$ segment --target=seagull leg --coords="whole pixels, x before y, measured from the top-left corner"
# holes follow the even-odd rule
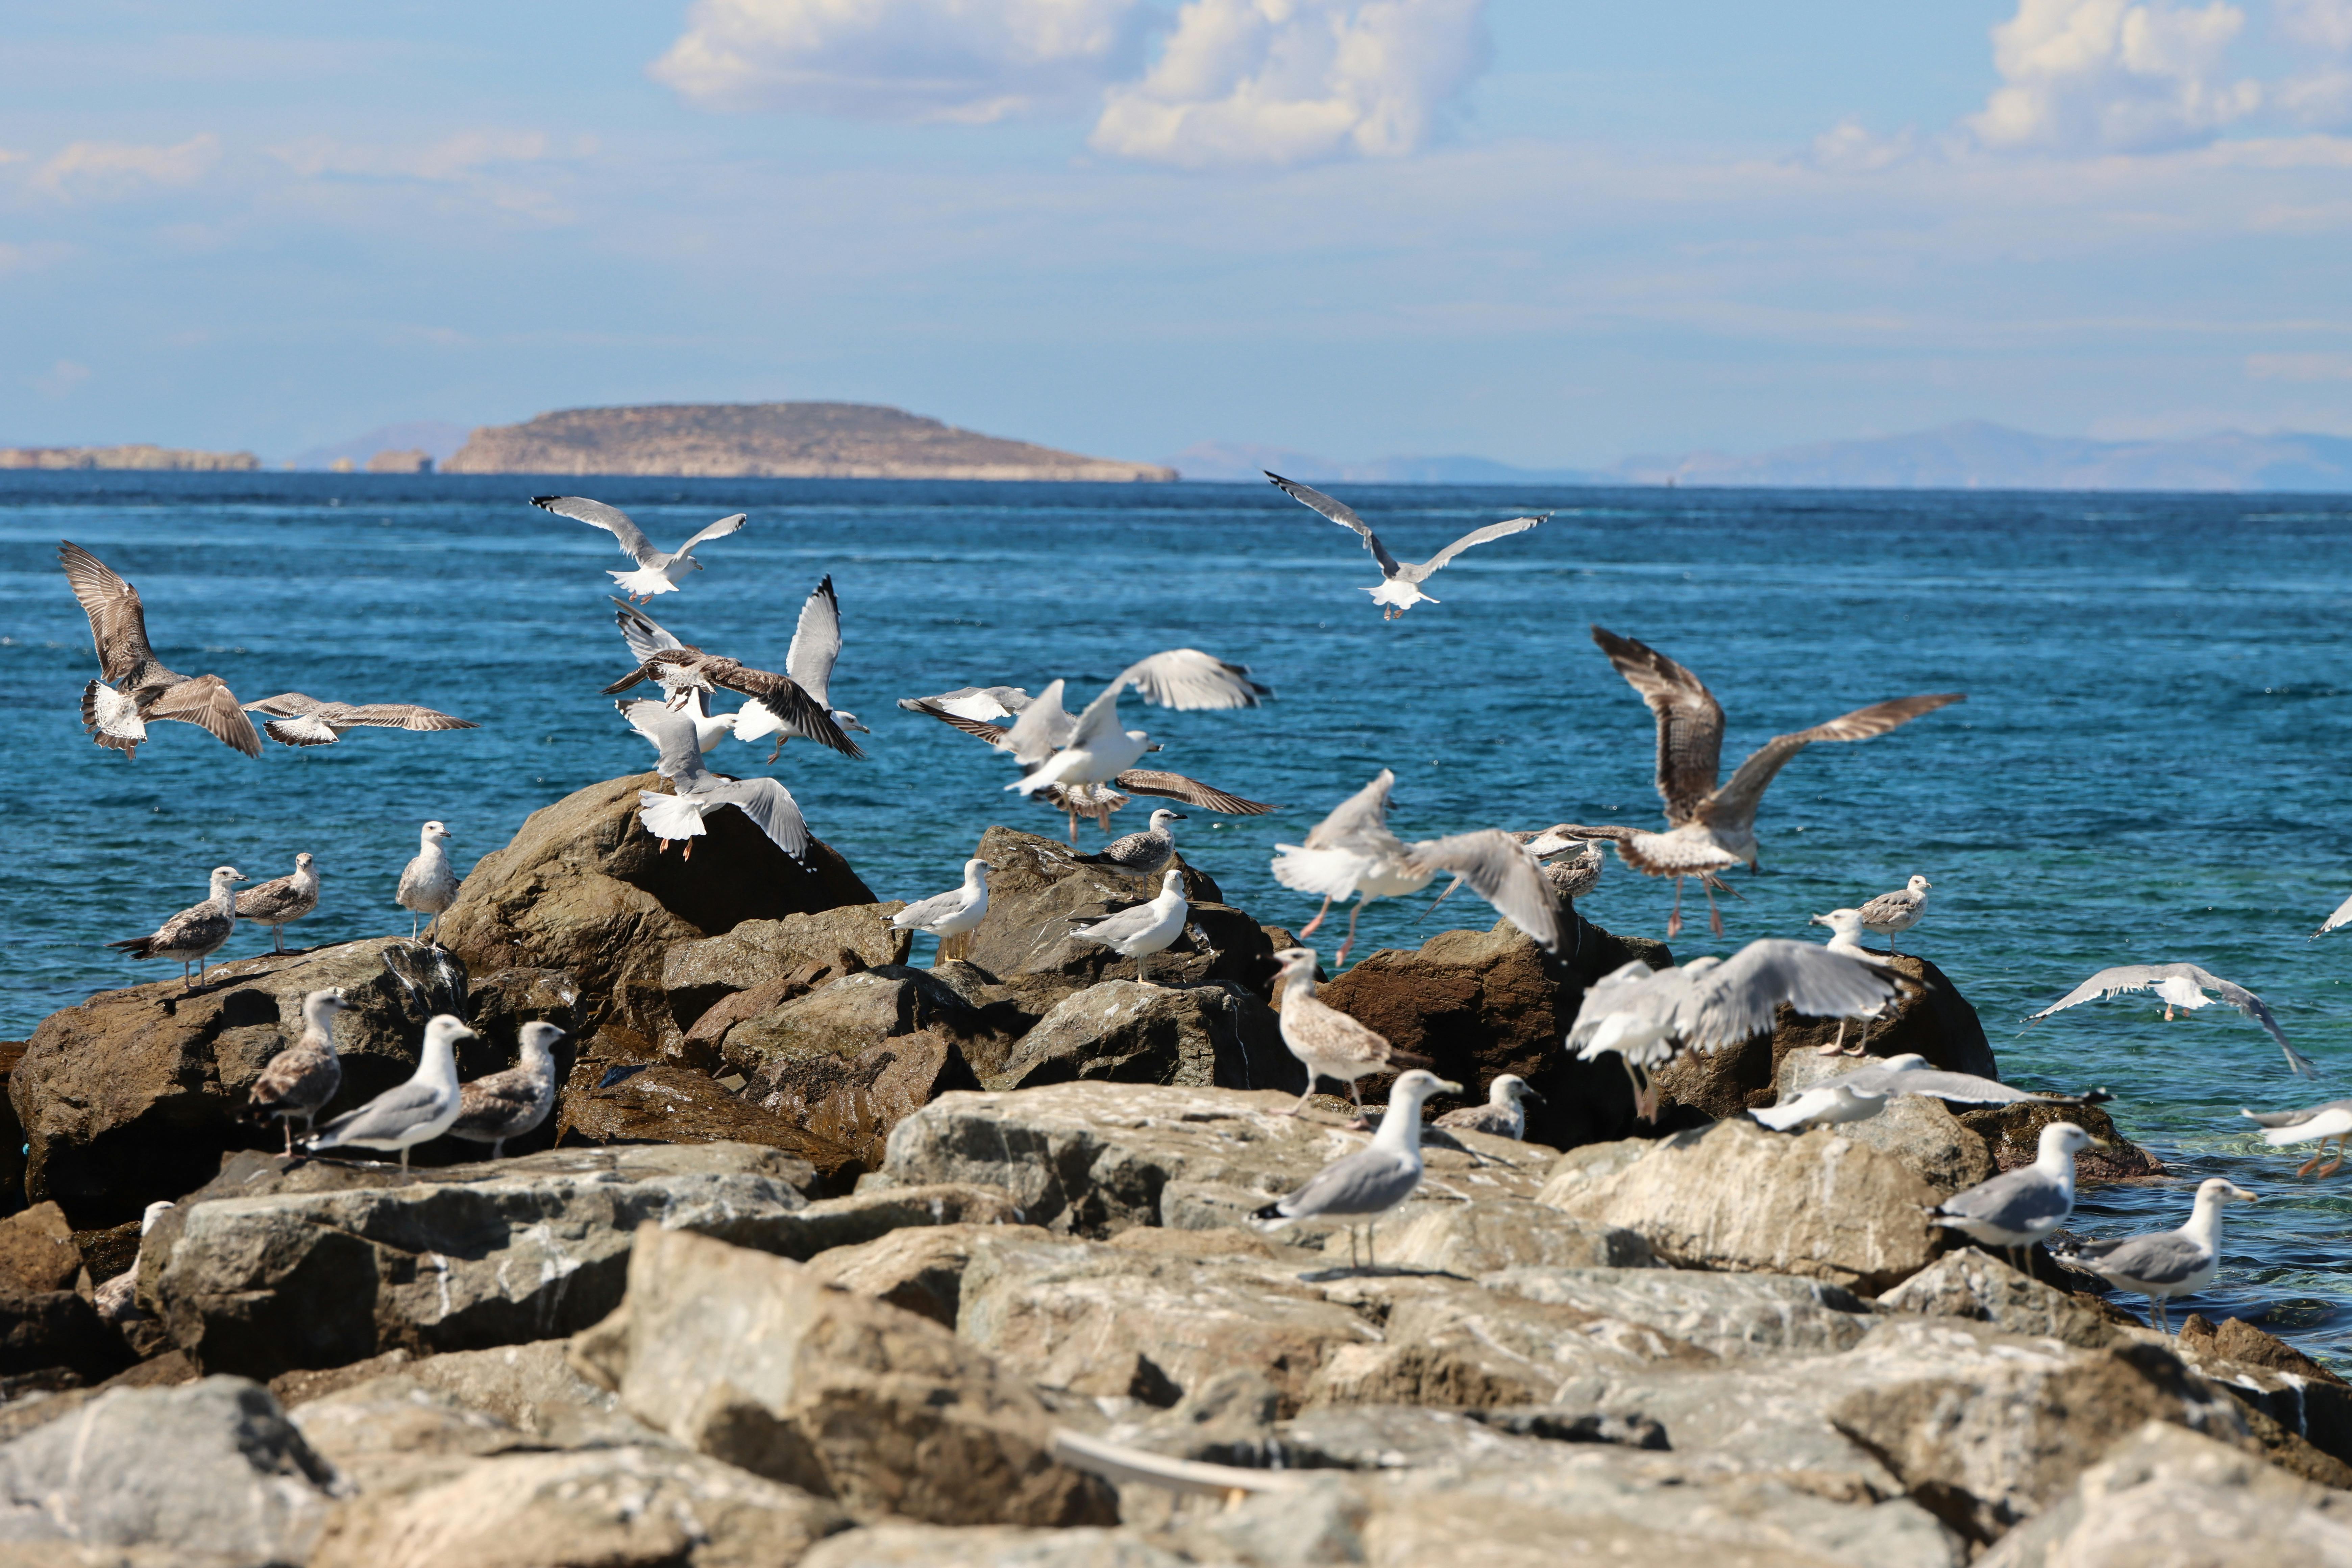
[[[1846,1020],[1841,1016],[1839,1021],[1838,1035],[1831,1045],[1817,1048],[1817,1054],[1832,1057],[1843,1055],[1843,1039],[1846,1026]]]
[[[409,1156],[410,1151],[408,1146],[404,1145],[400,1152],[400,1158],[401,1169],[404,1174],[407,1173],[409,1167]]]
[[[290,1121],[290,1117],[281,1117],[281,1128],[285,1135],[285,1155],[290,1159],[293,1152]],[[306,1134],[308,1130],[306,1125]]]
[[[1719,937],[1724,934],[1724,927],[1722,918],[1716,903],[1712,886],[1705,886],[1704,890],[1707,900],[1712,933]]]
[[[282,944],[282,927],[273,925],[273,953],[282,953],[284,950]]]
[[[2310,1174],[2323,1161],[2326,1156],[2326,1140],[2322,1140],[2318,1152],[2296,1169],[2294,1174],[2299,1177]]]
[[[692,844],[692,838],[684,841],[682,851],[682,861],[690,861]]]
[[[1328,911],[1332,900],[1330,895],[1327,895],[1318,915],[1297,933],[1302,939],[1314,933],[1320,926]]]
[[[1863,1019],[1863,1024],[1858,1045],[1848,1054],[1859,1057],[1867,1055],[1867,1041],[1870,1026],[1874,1020],[1866,1015]],[[1842,1019],[1840,1028],[1843,1032],[1843,1023]]]
[[[1675,879],[1675,894],[1666,933],[1669,939],[1677,936],[1682,927],[1682,918],[1680,912],[1680,904],[1683,889],[1683,879],[1677,875]]]
[[[1365,1113],[1359,1083],[1353,1079],[1349,1080],[1350,1097],[1357,1110],[1357,1115],[1349,1129],[1355,1131],[1370,1131],[1370,1124]]]
[[[2148,1298],[2151,1309],[2151,1315],[2157,1319],[2160,1331],[2168,1336],[2172,1333],[2164,1299],[2152,1294]]]
[[[1352,908],[1347,936],[1334,960],[1334,969],[1344,964],[1348,954],[1351,951],[1356,933],[1357,922],[1365,905],[1370,900],[1369,896],[1360,892]]]
[[[776,744],[772,750],[770,758],[766,760],[768,765],[773,765],[780,755],[785,737],[779,733]]]
[[[2317,1173],[2323,1177],[2333,1175],[2343,1167],[2346,1159],[2345,1138],[2340,1136],[2336,1140],[2336,1158],[2321,1169]]]
[[[2175,1020],[2175,1010],[2171,1003],[2168,1002],[2163,1016],[2165,1021],[2168,1023]]]
[[[1313,1097],[1318,1074],[1309,1067],[1307,1077],[1307,1082],[1298,1102],[1288,1110],[1276,1114],[1296,1118],[1302,1115],[1307,1105]]]
[[[1368,1220],[1366,1227],[1366,1253],[1368,1270],[1377,1271],[1376,1237],[1376,1220]]]

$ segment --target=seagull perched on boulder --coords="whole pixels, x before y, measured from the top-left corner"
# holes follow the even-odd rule
[[[314,1153],[352,1146],[399,1152],[403,1173],[408,1171],[410,1149],[446,1132],[460,1112],[461,1094],[454,1057],[456,1040],[475,1037],[472,1030],[453,1015],[436,1015],[427,1021],[418,1064],[411,1079],[333,1121],[302,1141],[305,1151]]]
[[[302,1120],[306,1137],[310,1132],[317,1113],[331,1101],[341,1086],[342,1069],[332,1039],[333,1021],[352,1006],[339,989],[321,988],[306,994],[302,1005],[303,1032],[297,1041],[273,1057],[254,1082],[248,1096],[248,1114],[259,1119],[277,1119],[285,1133],[287,1156],[293,1153],[292,1119]]]
[[[1836,1079],[1814,1084],[1781,1104],[1749,1111],[1756,1121],[1776,1130],[1844,1123],[1874,1118],[1895,1098],[1911,1095],[1965,1104],[2008,1104],[2026,1102],[2068,1105],[2101,1104],[2114,1098],[2102,1089],[2076,1096],[2035,1094],[1979,1076],[1931,1068],[1922,1055],[1907,1053],[1858,1068]]]
[[[445,823],[429,820],[421,826],[419,852],[404,866],[396,887],[395,903],[412,910],[412,941],[417,940],[417,915],[431,915],[431,922],[425,931],[425,941],[437,942],[437,919],[456,902],[461,882],[444,847],[451,836]]]
[[[269,925],[273,938],[273,952],[283,952],[282,927],[315,911],[320,899],[320,878],[313,854],[298,853],[293,874],[260,883],[236,895],[236,910],[238,918]]]
[[[1107,946],[1119,954],[1138,960],[1137,983],[1158,987],[1147,978],[1146,962],[1150,954],[1164,951],[1183,934],[1189,916],[1189,904],[1184,892],[1184,875],[1181,869],[1170,865],[1163,873],[1161,889],[1152,900],[1097,920],[1068,933],[1075,940]]]
[[[2031,1275],[2025,1256],[2032,1245],[2058,1230],[2070,1215],[2074,1201],[2074,1156],[2086,1147],[2111,1148],[2111,1141],[2095,1136],[2076,1123],[2061,1121],[2046,1124],[2040,1132],[2035,1162],[1998,1174],[1942,1202],[1929,1215],[1932,1224],[1959,1230],[1980,1243],[2007,1249],[2020,1272]]]
[[[1904,889],[1882,894],[1866,901],[1857,911],[1863,929],[1889,938],[1889,952],[1894,951],[1893,937],[1915,925],[1923,914],[1932,885],[1925,876],[1912,875]]]
[[[2180,1229],[2105,1242],[2053,1242],[2051,1253],[2072,1266],[2095,1273],[2118,1287],[2146,1295],[2158,1328],[2168,1335],[2173,1332],[2166,1305],[2172,1297],[2194,1293],[2211,1282],[2219,1270],[2223,1204],[2258,1202],[2256,1194],[2216,1176],[2200,1184],[2189,1221]]]
[[[1433,1065],[1426,1058],[1392,1047],[1385,1037],[1358,1020],[1323,1002],[1317,994],[1317,953],[1309,948],[1293,947],[1275,953],[1282,991],[1278,1013],[1279,1027],[1286,1046],[1307,1068],[1307,1086],[1297,1105],[1278,1114],[1295,1117],[1303,1113],[1321,1077],[1345,1081],[1358,1112],[1356,1126],[1366,1126],[1358,1079],[1399,1067],[1425,1068]]]
[[[518,1065],[462,1085],[458,1115],[446,1130],[449,1136],[490,1144],[489,1160],[500,1158],[505,1142],[528,1134],[542,1123],[554,1103],[556,1082],[553,1047],[565,1037],[565,1031],[550,1022],[526,1022],[518,1033]]]
[[[1382,584],[1363,588],[1383,610],[1383,620],[1396,620],[1416,603],[1440,603],[1423,590],[1421,584],[1468,548],[1536,528],[1551,514],[1526,515],[1478,528],[1462,536],[1423,563],[1402,563],[1394,558],[1362,518],[1345,504],[1309,486],[1265,471],[1269,483],[1328,520],[1357,531],[1382,573]]]
[[[1526,1118],[1524,1100],[1531,1098],[1540,1101],[1544,1098],[1516,1074],[1503,1074],[1492,1081],[1488,1103],[1449,1110],[1436,1118],[1434,1125],[1454,1131],[1470,1131],[1517,1141],[1524,1140]]]
[[[662,552],[624,510],[593,499],[574,496],[534,496],[530,503],[541,509],[607,531],[614,536],[622,552],[637,563],[637,570],[607,574],[636,602],[642,603],[655,595],[677,591],[681,578],[688,572],[704,569],[692,552],[702,543],[734,533],[744,526],[748,514],[737,513],[719,520],[692,535],[674,552]]]
[[[2084,1002],[2136,992],[2153,992],[2165,1002],[2164,1019],[2172,1022],[2176,1010],[2193,1011],[2210,1005],[2216,998],[2205,995],[2208,990],[2259,1024],[2284,1053],[2291,1071],[2300,1076],[2316,1076],[2314,1063],[2292,1046],[2263,1000],[2252,992],[2220,977],[2194,963],[2179,963],[2121,965],[2100,970],[2054,1004],[2023,1019],[2027,1026]]]
[[[1366,1260],[1376,1267],[1371,1231],[1378,1218],[1402,1204],[1419,1187],[1423,1173],[1421,1113],[1426,1100],[1437,1093],[1459,1094],[1462,1087],[1419,1069],[1403,1073],[1392,1087],[1389,1105],[1368,1147],[1333,1162],[1293,1192],[1254,1212],[1250,1217],[1266,1229],[1277,1229],[1296,1221],[1326,1218],[1348,1222],[1351,1268],[1356,1266],[1354,1223],[1361,1220],[1366,1228]]]
[[[199,725],[225,743],[252,758],[260,756],[260,737],[226,683],[215,674],[184,677],[163,665],[149,642],[141,598],[132,586],[79,545],[61,541],[58,558],[89,624],[101,677],[86,684],[81,703],[82,721],[97,745],[121,751],[129,761],[147,737],[147,722],[172,720]]]
[[[961,887],[907,905],[886,921],[891,931],[923,931],[943,939],[973,931],[983,921],[989,904],[987,877],[992,867],[983,859],[973,858],[965,861]]]
[[[1160,807],[1150,814],[1148,829],[1115,839],[1095,854],[1075,857],[1075,863],[1108,868],[1131,877],[1149,878],[1168,867],[1175,853],[1175,840],[1170,824],[1186,819],[1184,814]]]
[[[205,962],[230,939],[236,922],[235,883],[247,879],[233,867],[220,866],[210,873],[210,895],[206,900],[172,916],[149,936],[108,943],[135,959],[160,958],[183,963],[184,991],[202,980]],[[196,965],[195,983],[188,979],[188,965]]]

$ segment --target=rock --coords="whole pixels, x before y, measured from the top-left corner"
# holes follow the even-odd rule
[[[2241,1364],[2259,1367],[2317,1383],[2350,1387],[2343,1378],[2264,1331],[2234,1317],[2226,1319],[2217,1329],[2200,1314],[2191,1312],[2180,1326],[2177,1349],[2211,1354]]]
[[[1746,1121],[1727,1121],[1663,1140],[1646,1159],[1562,1197],[1563,1212],[1639,1232],[1661,1259],[1673,1267],[1766,1271],[1821,1279],[1869,1295],[1893,1286],[1931,1262],[1937,1238],[1925,1215],[1941,1196],[1892,1156],[1824,1128],[1792,1138]]]
[[[803,1568],[1188,1568],[1191,1559],[1178,1556],[1125,1531],[1097,1528],[1047,1531],[997,1527],[959,1529],[895,1523],[852,1531],[824,1542],[801,1561]]]
[[[619,1302],[630,1247],[642,1219],[751,1240],[769,1237],[805,1203],[794,1183],[808,1180],[807,1167],[764,1147],[715,1144],[560,1151],[400,1177],[397,1169],[238,1156],[214,1184],[161,1216],[142,1254],[141,1298],[156,1308],[175,1343],[206,1369],[268,1377],[295,1368],[333,1366],[396,1348],[416,1352],[484,1348],[564,1335],[600,1320]]]
[[[1486,1276],[1479,1281],[1489,1289],[1540,1302],[1570,1306],[1593,1315],[1651,1329],[1727,1359],[1797,1354],[1832,1353],[1851,1349],[1869,1331],[1873,1320],[1869,1305],[1838,1287],[1808,1279],[1766,1274],[1717,1274],[1678,1269],[1595,1268],[1516,1268]]]
[[[87,1551],[153,1549],[167,1562],[261,1565],[306,1562],[332,1504],[336,1475],[310,1447],[265,1388],[237,1377],[212,1377],[174,1388],[116,1391],[90,1400],[61,1417],[0,1447],[0,1543],[69,1542]]]
[[[1271,1088],[1295,1093],[1305,1087],[1302,1067],[1283,1044],[1278,1016],[1253,993],[1232,982],[1175,989],[1112,979],[1070,994],[1019,1041],[1005,1069],[985,1081],[991,1089],[1016,1089],[1085,1079],[1252,1089]]]
[[[753,1084],[753,1091],[765,1088],[761,1108],[848,1152],[859,1172],[877,1170],[883,1164],[888,1134],[907,1117],[944,1092],[979,1087],[955,1037],[939,1027],[895,1036],[844,1056],[819,1052],[772,1061],[772,1075]]]
[[[1906,1094],[1891,1098],[1876,1116],[1835,1126],[1840,1134],[1889,1152],[1943,1195],[1979,1184],[1995,1173],[1994,1163],[1982,1138],[1960,1121],[1940,1100]],[[1812,1085],[1843,1076],[1860,1064],[1853,1058],[1823,1058],[1814,1051],[1792,1051],[1780,1060],[1776,1104],[1793,1100]]]
[[[446,955],[404,939],[379,939],[237,961],[214,969],[194,996],[183,995],[178,978],[100,994],[44,1019],[10,1079],[9,1091],[30,1147],[26,1189],[32,1201],[55,1200],[81,1228],[110,1226],[137,1219],[148,1202],[174,1198],[210,1179],[226,1151],[276,1145],[278,1134],[244,1120],[249,1088],[269,1058],[301,1034],[300,998],[312,988],[341,987],[354,1007],[339,1020],[336,1041],[345,1067],[342,1090],[327,1115],[362,1102],[412,1074],[425,1018],[438,1012],[466,1013],[467,973]]]
[[[544,1446],[509,1424],[476,1409],[401,1371],[371,1377],[303,1404],[289,1415],[306,1441],[354,1491],[373,1494],[415,1477],[421,1468],[446,1469],[441,1462]]]
[[[1660,1141],[1651,1138],[1630,1138],[1579,1146],[1562,1152],[1547,1172],[1545,1184],[1538,1196],[1538,1201],[1558,1208],[1567,1195],[1623,1170],[1647,1157]]]
[[[44,1202],[0,1221],[0,1375],[17,1376],[52,1368],[67,1369],[82,1381],[98,1382],[121,1368],[129,1358],[121,1341],[100,1318],[88,1296],[89,1280],[75,1237],[57,1204]]]
[[[1961,1111],[1958,1120],[1983,1139],[1998,1169],[2004,1171],[2032,1163],[2037,1155],[2040,1129],[2053,1121],[2070,1121],[2115,1144],[2112,1150],[2085,1149],[2075,1155],[2077,1181],[2085,1182],[2136,1179],[2165,1175],[2166,1168],[2152,1153],[2124,1137],[2105,1110],[2096,1106],[2054,1106],[2027,1102]]]
[[[2265,1332],[2233,1317],[2216,1329],[2200,1314],[2190,1313],[2176,1338],[2159,1342],[2248,1407],[2257,1426],[2265,1419],[2281,1429],[2277,1439],[2262,1432],[2273,1461],[2302,1476],[2334,1487],[2352,1486],[2352,1385]],[[2281,1453],[2295,1437],[2308,1444],[2315,1453]],[[2135,1325],[2125,1332],[2132,1338],[2146,1337],[2148,1331]]]
[[[810,1163],[815,1175],[830,1180],[846,1172],[850,1180],[864,1167],[860,1152],[804,1129],[727,1090],[704,1072],[668,1064],[597,1057],[582,1059],[572,1070],[553,1118],[561,1145],[618,1147],[641,1143],[694,1144],[724,1142],[761,1145]]]
[[[961,1309],[962,1278],[981,1247],[998,1243],[1043,1243],[1050,1234],[1034,1226],[948,1225],[893,1231],[872,1241],[820,1252],[809,1259],[811,1274],[823,1283],[875,1298],[953,1330]]]
[[[271,1391],[288,1409],[297,1412],[371,1381],[396,1375],[526,1436],[540,1438],[572,1437],[602,1418],[625,1422],[640,1435],[632,1440],[656,1440],[650,1431],[620,1414],[617,1397],[612,1392],[582,1377],[567,1357],[567,1340],[547,1340],[487,1350],[415,1356],[398,1349],[336,1370],[286,1373],[271,1381]]]
[[[2352,1562],[2352,1500],[2343,1493],[2295,1479],[2235,1447],[2159,1421],[2149,1421],[2109,1449],[2062,1495],[1978,1560],[1983,1568],[2137,1568],[2148,1564],[2332,1564]]]
[[[862,1521],[892,1514],[929,1523],[1068,1526],[1116,1522],[1115,1500],[1106,1486],[1050,1458],[1048,1417],[1033,1394],[984,1353],[937,1324],[884,1303],[822,1285],[803,1266],[676,1230],[641,1229],[630,1265],[626,1305],[586,1353],[611,1373],[625,1407],[690,1449],[835,1500]]]
[[[937,1028],[951,1038],[977,1032],[980,1021],[957,993],[925,972],[899,965],[845,974],[761,1016],[737,1020],[725,1034],[725,1065],[770,1092],[805,1071],[808,1061],[854,1058],[873,1047],[898,1037]]]
[[[1661,1090],[1661,1125],[1685,1125],[1693,1117],[1721,1121],[1774,1102],[1782,1063],[1792,1054],[1812,1054],[1837,1039],[1838,1021],[1800,1017],[1784,1005],[1778,1009],[1773,1032],[1709,1054],[1687,1053],[1654,1077]],[[1914,955],[1895,954],[1879,961],[1916,987],[1900,995],[1892,1018],[1871,1025],[1866,1047],[1873,1058],[1918,1053],[1934,1068],[1999,1079],[1997,1065],[1974,1009],[1934,964]],[[1855,1044],[1861,1026],[1849,1026],[1845,1043]]]
[[[483,857],[466,877],[457,902],[442,917],[442,941],[477,973],[520,967],[564,970],[581,987],[583,1034],[609,1025],[624,1027],[657,1046],[681,1034],[662,984],[667,949],[674,943],[723,935],[746,921],[767,921],[876,901],[844,859],[814,839],[804,862],[793,862],[738,811],[714,813],[692,858],[661,851],[637,823],[638,792],[664,788],[657,775],[649,773],[593,784],[531,815],[509,844]]]
[[[889,921],[906,904],[894,900],[789,915],[781,920],[745,920],[722,935],[673,945],[665,957],[661,979],[677,1027],[690,1032],[709,1009],[728,997],[765,988],[797,985],[803,992],[828,980],[871,969],[905,964],[911,948],[912,933],[890,929]],[[723,1027],[709,1037],[715,1047],[723,1037]],[[770,1008],[785,998],[780,994],[766,1004]]]
[[[2009,1332],[2053,1338],[2085,1349],[2116,1342],[2115,1331],[2076,1298],[2026,1276],[1972,1246],[1942,1256],[1930,1267],[1878,1297],[1879,1306],[1885,1310],[1969,1319],[1990,1323]]]
[[[25,1134],[13,1103],[5,1092],[14,1071],[28,1047],[29,1041],[0,1041],[0,1203],[12,1205],[21,1201],[26,1172]]]
[[[1614,936],[1576,916],[1561,955],[1549,955],[1506,920],[1487,931],[1442,931],[1413,952],[1381,949],[1320,989],[1322,999],[1388,1037],[1393,1047],[1433,1058],[1441,1075],[1465,1084],[1466,1103],[1484,1103],[1486,1085],[1506,1072],[1522,1077],[1545,1098],[1528,1106],[1527,1138],[1559,1148],[1626,1136],[1643,1128],[1633,1117],[1631,1084],[1614,1059],[1581,1063],[1561,1048],[1588,984],[1636,957],[1658,966],[1672,961],[1661,943]],[[1384,1084],[1382,1079],[1364,1080],[1367,1093]],[[1432,1109],[1450,1109],[1442,1099]]]
[[[849,1522],[837,1506],[699,1455],[653,1446],[620,1446],[579,1452],[499,1454],[406,1487],[365,1494],[338,1510],[312,1558],[310,1568],[716,1568],[800,1563],[809,1547]]]
[[[1573,1217],[1528,1198],[1489,1197],[1473,1203],[1416,1205],[1420,1212],[1379,1241],[1381,1255],[1390,1268],[1426,1269],[1471,1278],[1521,1266],[1563,1268],[1646,1268],[1654,1262],[1648,1242],[1635,1232]],[[1327,1252],[1344,1248],[1344,1239],[1338,1234],[1326,1241]]]

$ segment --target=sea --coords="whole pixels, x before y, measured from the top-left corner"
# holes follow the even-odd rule
[[[1759,811],[1760,871],[1734,873],[1720,940],[1698,906],[1673,949],[1684,959],[1764,936],[1824,936],[1806,917],[1929,877],[1930,912],[1900,943],[1937,962],[1977,1007],[2008,1079],[2032,1088],[2110,1088],[2118,1126],[2162,1158],[2169,1178],[2086,1190],[2074,1228],[2097,1237],[2178,1226],[2200,1179],[2223,1174],[2262,1196],[2229,1213],[2223,1273],[2184,1310],[2242,1317],[2352,1372],[2352,1177],[2296,1179],[2307,1150],[2268,1150],[2238,1113],[2352,1095],[2352,932],[2310,937],[2352,888],[2346,783],[2352,758],[2352,498],[1420,486],[1345,489],[1399,557],[1418,560],[1481,522],[1549,510],[1541,528],[1470,551],[1427,584],[1439,599],[1387,624],[1361,590],[1378,577],[1356,538],[1262,484],[1122,485],[80,472],[0,474],[0,741],[11,763],[0,1037],[97,991],[162,976],[105,948],[201,899],[215,864],[272,878],[315,853],[326,892],[302,942],[363,937],[406,924],[392,893],[424,819],[448,822],[459,867],[506,843],[528,814],[589,783],[644,770],[652,756],[598,689],[632,668],[613,620],[610,536],[528,505],[532,493],[580,487],[627,510],[666,546],[730,510],[751,522],[699,552],[707,568],[646,610],[688,642],[780,669],[803,599],[828,574],[841,599],[845,642],[831,696],[873,729],[861,762],[795,742],[772,771],[881,898],[944,891],[991,823],[1058,834],[1061,817],[1006,792],[1008,761],[896,700],[967,685],[1068,683],[1074,710],[1139,656],[1188,646],[1246,665],[1278,695],[1254,711],[1123,710],[1164,747],[1156,763],[1284,809],[1257,819],[1191,814],[1184,852],[1259,919],[1297,927],[1316,906],[1273,882],[1269,858],[1385,766],[1397,773],[1391,825],[1407,838],[1575,821],[1659,826],[1651,716],[1590,640],[1593,624],[1645,641],[1697,671],[1727,710],[1725,770],[1766,739],[1892,696],[1958,689],[1969,699],[1875,741],[1812,746],[1781,773]],[[157,653],[183,673],[216,672],[247,701],[293,689],[332,700],[415,700],[479,722],[462,733],[356,732],[334,746],[242,757],[189,725],[158,724],[133,762],[89,742],[77,706],[96,666],[84,619],[54,561],[60,539],[88,547],[140,589]],[[2320,1076],[2299,1080],[2258,1026],[2220,1005],[2168,1023],[2148,996],[2096,1002],[2026,1029],[2020,1020],[2105,964],[2191,959],[2263,995]],[[1663,937],[1673,889],[1611,867],[1583,909],[1610,930]],[[1444,922],[1490,919],[1458,897],[1428,926],[1417,902],[1375,903],[1360,948],[1412,947]],[[726,742],[731,772],[761,773],[766,752]],[[231,955],[268,950],[257,928],[237,932]]]

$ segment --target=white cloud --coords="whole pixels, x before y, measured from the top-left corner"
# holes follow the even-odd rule
[[[1847,174],[1876,173],[1907,161],[1919,152],[1916,136],[1907,129],[1892,137],[1880,137],[1852,118],[1813,139],[1807,160],[1815,167],[1830,173]]]
[[[439,183],[464,181],[499,165],[538,163],[557,155],[548,136],[537,132],[479,130],[457,133],[427,146],[404,148],[343,143],[315,138],[270,149],[270,153],[305,178],[330,175],[362,178],[401,178]],[[583,145],[571,150],[576,155],[592,149]]]
[[[1036,110],[1091,103],[1108,82],[1139,66],[1149,16],[1134,0],[696,0],[686,32],[649,70],[653,77],[698,104],[713,109],[793,110],[882,120],[990,121]]]
[[[33,385],[46,396],[53,400],[68,396],[90,379],[92,373],[87,365],[68,359],[58,359],[47,374],[33,379]]]
[[[148,186],[184,186],[199,182],[219,159],[219,141],[207,132],[173,146],[77,141],[35,171],[29,183],[35,187],[63,197],[101,199],[131,195]]]
[[[1284,164],[1349,154],[1395,158],[1425,146],[1445,103],[1486,65],[1483,0],[1187,0],[1157,62],[1141,80],[1113,89],[1090,140],[1098,152],[1189,167],[1231,164]]]
[[[2243,26],[2243,11],[2221,0],[2191,9],[2165,0],[2020,0],[2017,16],[1993,28],[1996,67],[2005,82],[1969,122],[1982,144],[1999,150],[2078,153],[2154,151],[2200,143],[2261,107],[2263,89],[2252,79],[2227,80],[2225,54]]]
[[[2281,28],[2291,39],[2340,54],[2352,54],[2352,0],[2276,0],[2276,16]]]
[[[2279,82],[2271,96],[2282,112],[2296,124],[2319,128],[2352,127],[2352,0],[2277,0],[2276,18],[2280,31],[2295,44],[2338,58]]]

